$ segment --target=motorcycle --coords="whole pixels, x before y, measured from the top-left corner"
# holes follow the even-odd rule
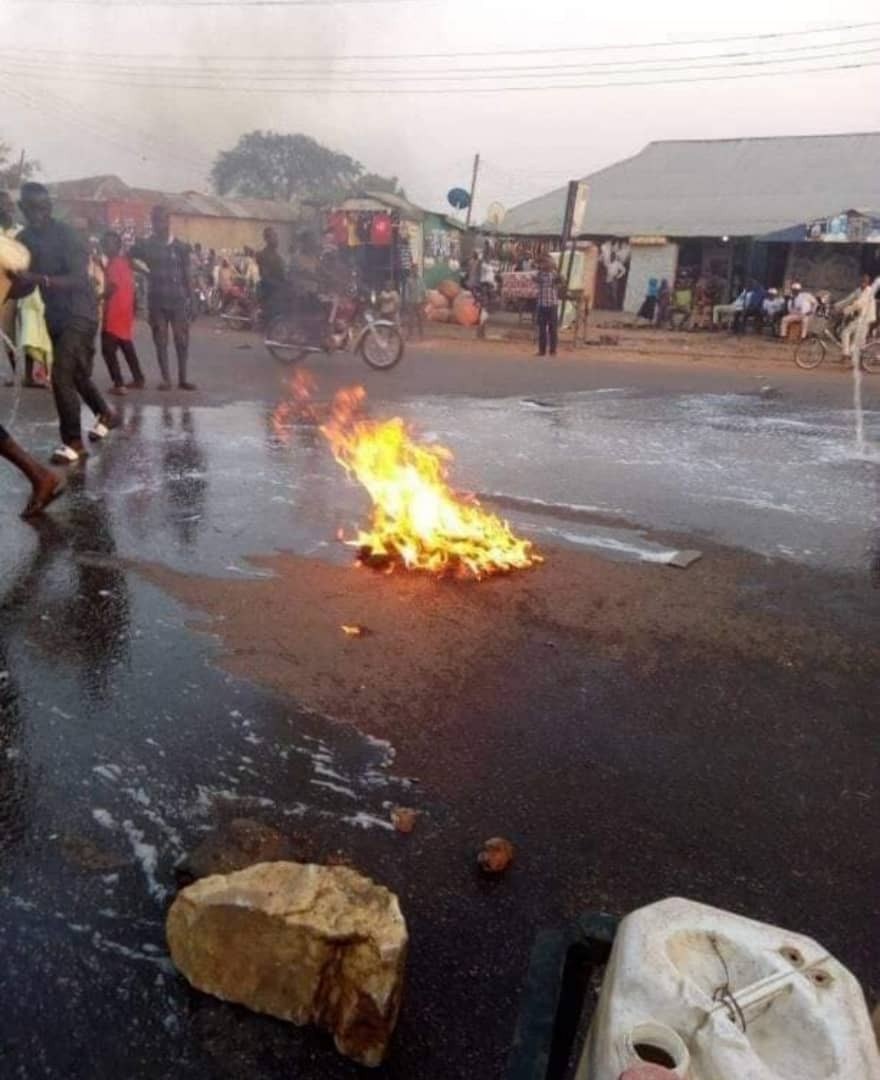
[[[404,350],[404,343],[399,326],[392,320],[377,317],[372,309],[373,299],[360,294],[355,296],[325,298],[317,312],[305,312],[302,304],[294,306],[290,313],[276,315],[268,320],[264,344],[272,357],[284,363],[297,363],[310,354],[344,351],[359,355],[367,365],[377,370],[390,370],[401,360]]]
[[[198,316],[210,314],[209,287],[202,279],[198,278],[193,282],[190,302],[189,313],[190,322],[194,322]]]
[[[220,304],[220,317],[238,329],[252,329],[258,324],[260,316],[260,306],[256,294],[241,282],[237,282],[222,298]]]

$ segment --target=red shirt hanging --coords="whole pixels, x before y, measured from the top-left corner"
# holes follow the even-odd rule
[[[392,225],[390,215],[385,213],[377,213],[373,216],[370,241],[373,245],[382,246],[389,246],[392,241]]]
[[[345,211],[333,211],[330,216],[328,222],[329,230],[333,236],[334,242],[339,246],[344,247],[348,245],[348,219]]]

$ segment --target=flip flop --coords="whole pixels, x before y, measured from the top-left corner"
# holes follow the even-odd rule
[[[62,477],[54,473],[55,484],[51,491],[47,495],[40,499],[35,496],[30,500],[21,515],[25,519],[37,516],[43,512],[48,506],[64,493],[67,487],[67,481]]]

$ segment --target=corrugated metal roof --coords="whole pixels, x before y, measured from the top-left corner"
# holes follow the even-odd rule
[[[591,184],[584,235],[745,236],[758,236],[838,212],[842,206],[877,205],[880,188],[880,133],[865,134],[652,142],[636,155],[584,178]],[[510,209],[500,228],[509,234],[558,235],[561,230],[567,186]]]
[[[426,212],[421,208],[401,197],[391,193],[368,190],[362,190],[343,200],[341,205],[343,209],[359,210],[374,210],[377,206],[369,204],[377,204],[391,210],[396,210],[405,218],[411,221],[423,221]]]
[[[57,182],[48,186],[56,199],[105,201],[109,199],[138,199],[145,202],[162,203],[175,213],[186,215],[293,223],[299,219],[300,211],[297,203],[250,198],[228,198],[191,191],[180,193],[166,193],[150,189],[132,188],[118,177],[111,175]]]
[[[201,216],[292,222],[299,220],[300,212],[297,204],[280,201],[251,198],[229,198],[189,191],[178,195],[166,195],[164,199],[171,210],[179,214],[187,214]]]
[[[126,184],[119,177],[112,174],[105,174],[96,176],[58,182],[48,185],[50,191],[55,198],[92,200],[104,200],[125,195],[129,190]]]

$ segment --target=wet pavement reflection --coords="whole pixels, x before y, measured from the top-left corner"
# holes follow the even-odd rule
[[[137,557],[221,572],[245,569],[241,555],[272,548],[288,506],[271,500],[289,487],[257,409],[233,418],[246,429],[241,436],[220,411],[150,407],[132,410],[119,437],[70,476],[70,491],[56,513],[28,525],[15,518],[16,497],[6,498],[0,591],[0,953],[5,960],[0,1022],[4,1077],[209,1076],[230,1050],[214,1001],[192,1011],[192,997],[170,968],[162,923],[179,858],[220,822],[239,817],[257,818],[304,840],[303,857],[399,842],[388,817],[391,804],[417,799],[406,779],[394,777],[392,747],[331,723],[224,674],[215,664],[216,643],[186,626],[191,614],[138,576],[128,560]],[[333,1052],[319,1036],[292,1046],[285,1027],[256,1019],[238,1039],[237,1052],[264,1063],[263,1076],[289,1075],[291,1053],[333,1061]],[[255,472],[252,457],[254,446],[270,463]]]

